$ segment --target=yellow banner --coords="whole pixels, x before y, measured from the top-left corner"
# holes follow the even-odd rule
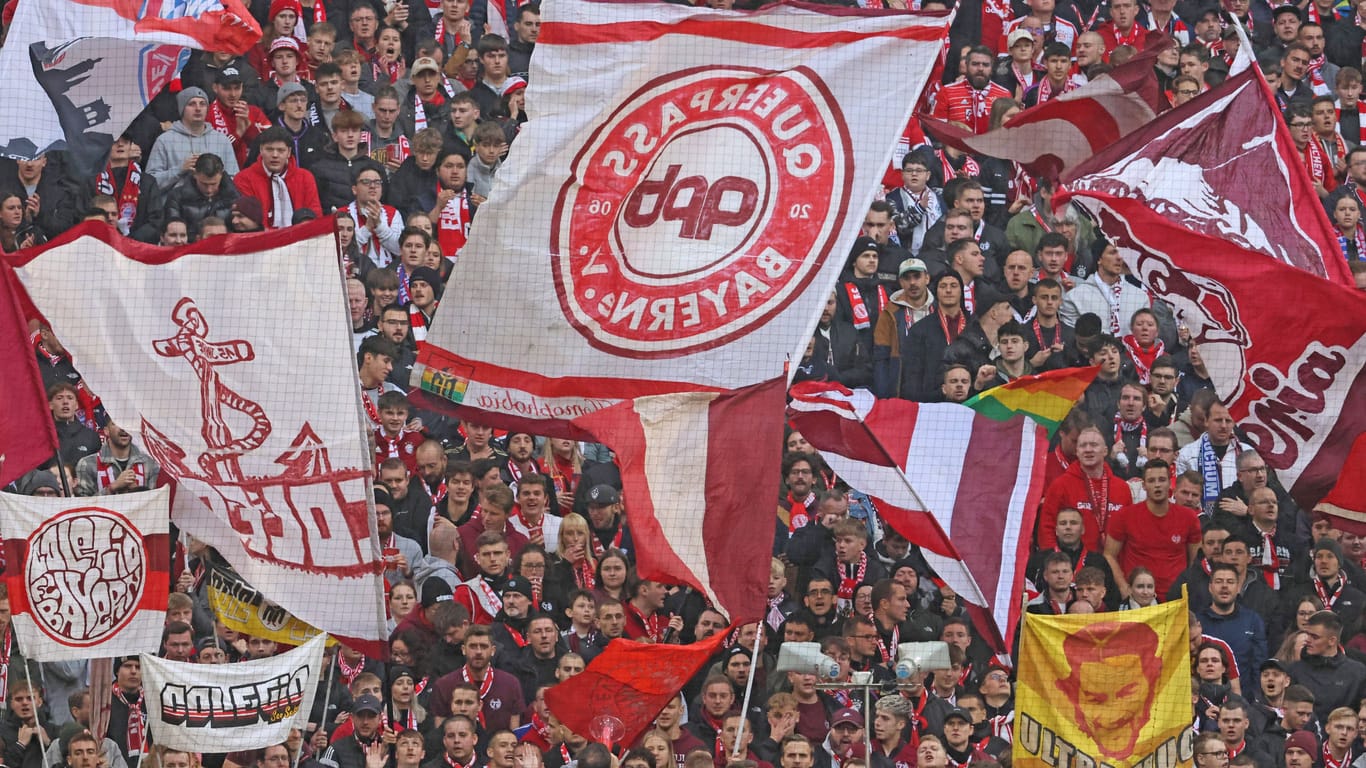
[[[208,576],[206,594],[211,610],[227,628],[252,636],[265,638],[280,643],[297,646],[320,634],[319,630],[295,617],[287,611],[264,598],[259,591],[235,574],[225,570],[213,569]],[[329,636],[328,646],[336,642]]]
[[[1192,765],[1193,743],[1187,604],[1185,599],[1148,608],[1121,612],[1052,616],[1026,614],[1023,624],[1016,695],[1013,764],[1020,768],[1187,768]]]

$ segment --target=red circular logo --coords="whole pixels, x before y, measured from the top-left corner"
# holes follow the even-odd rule
[[[852,149],[843,118],[828,90],[813,71],[803,68],[782,72],[730,67],[703,67],[661,76],[635,92],[598,128],[572,162],[572,174],[561,190],[553,211],[552,252],[554,274],[562,308],[570,323],[596,348],[635,357],[674,357],[720,345],[753,331],[790,303],[819,271],[839,233],[837,225],[850,197]]]
[[[134,525],[120,514],[103,508],[89,507],[69,510],[49,520],[29,536],[26,563],[25,582],[33,620],[41,631],[64,645],[83,647],[101,643],[119,631],[135,616],[146,585],[147,559],[143,538]]]

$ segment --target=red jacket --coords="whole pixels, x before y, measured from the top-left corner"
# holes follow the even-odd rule
[[[936,97],[933,116],[952,122],[961,122],[976,134],[983,133],[988,130],[992,103],[998,98],[1008,98],[1013,95],[1002,86],[993,82],[989,82],[987,88],[981,91],[975,90],[965,78],[960,79],[941,88]]]
[[[1108,501],[1101,521],[1093,509],[1090,481],[1085,475],[1080,462],[1074,461],[1063,474],[1048,486],[1041,507],[1038,523],[1038,548],[1043,549],[1056,548],[1056,519],[1060,509],[1073,508],[1079,511],[1083,519],[1084,529],[1082,541],[1086,548],[1095,551],[1101,551],[1104,531],[1104,521],[1120,509],[1132,503],[1132,494],[1127,483],[1113,474],[1107,463],[1102,463],[1105,480],[1108,484]]]
[[[233,180],[242,196],[254,197],[261,202],[266,219],[263,223],[267,229],[272,229],[290,226],[292,221],[274,222],[273,199],[270,176],[260,161],[241,171]],[[321,217],[326,213],[322,208],[315,180],[311,173],[292,163],[285,172],[284,178],[295,212],[305,208],[311,210],[316,216]]]

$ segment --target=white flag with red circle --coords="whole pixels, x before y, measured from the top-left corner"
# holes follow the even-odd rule
[[[31,497],[0,492],[0,504],[7,568],[6,579],[14,629],[25,656],[36,661],[71,661],[156,651],[159,646],[169,591],[169,490],[161,488],[149,491],[81,498]]]
[[[800,359],[918,96],[933,68],[952,15],[779,4],[748,13],[676,5],[562,0],[546,5],[527,95],[530,115],[479,214],[413,373],[424,390],[497,418],[499,424],[574,433],[570,422],[626,400],[653,395],[737,390],[782,376],[789,361]]]

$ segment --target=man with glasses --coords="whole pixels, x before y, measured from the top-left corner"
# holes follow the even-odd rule
[[[940,194],[929,187],[931,175],[929,162],[921,152],[911,151],[902,158],[902,186],[890,191],[885,200],[893,208],[892,218],[900,244],[909,251],[912,256],[918,256],[927,232],[943,217],[947,209]]]
[[[1211,732],[1201,733],[1196,739],[1194,746],[1194,760],[1196,768],[1223,768],[1229,764],[1229,753],[1222,740],[1219,733]]]

